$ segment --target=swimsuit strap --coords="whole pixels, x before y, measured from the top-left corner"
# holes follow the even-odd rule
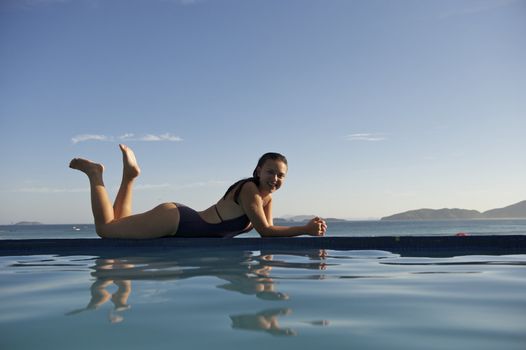
[[[214,205],[215,210],[218,216],[222,223],[223,221],[224,223],[224,221],[220,214],[218,210],[217,205]]]

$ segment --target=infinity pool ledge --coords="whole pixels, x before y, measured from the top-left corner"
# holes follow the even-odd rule
[[[232,239],[210,238],[167,238],[144,240],[112,239],[36,239],[0,240],[0,256],[53,254],[66,255],[99,255],[109,253],[133,253],[137,254],[184,249],[283,250],[327,249],[332,250],[385,250],[397,253],[402,253],[421,256],[433,256],[477,254],[526,254],[526,235],[492,235],[490,236],[468,236],[464,237],[448,236],[393,236],[371,237],[307,237],[285,238],[236,238]]]

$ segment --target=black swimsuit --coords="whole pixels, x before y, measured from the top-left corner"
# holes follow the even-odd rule
[[[175,234],[175,237],[210,237],[229,238],[250,231],[252,228],[250,221],[246,215],[243,215],[237,218],[227,220],[223,220],[216,207],[215,209],[222,222],[215,224],[209,223],[203,220],[197,211],[191,208],[181,204],[175,203],[179,211],[180,219],[178,228]]]

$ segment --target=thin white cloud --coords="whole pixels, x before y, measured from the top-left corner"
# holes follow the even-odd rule
[[[122,140],[129,140],[134,138],[135,136],[135,134],[131,133],[127,133],[125,134],[120,136],[119,139]]]
[[[210,180],[208,181],[196,182],[183,185],[175,186],[178,189],[187,189],[204,187],[208,187],[223,186],[227,184],[229,184],[229,182],[221,180]]]
[[[202,181],[183,184],[151,184],[139,185],[134,188],[137,190],[154,190],[158,189],[177,190],[175,191],[190,189],[198,188],[211,187],[224,186],[229,184],[229,181],[219,180],[210,180],[206,181]]]
[[[144,184],[135,186],[133,190],[140,191],[145,191],[162,189],[175,190],[191,189],[196,188],[211,187],[224,186],[230,183],[228,181],[220,180],[209,180],[207,181],[203,181],[176,185],[167,183],[159,184]],[[20,193],[45,194],[72,193],[82,193],[89,192],[89,187],[79,188],[71,188],[49,187],[42,186],[38,187],[23,187],[10,190],[9,192]],[[115,191],[119,188],[117,187],[112,187],[108,190]]]
[[[75,136],[71,139],[74,144],[81,143],[79,142],[94,141],[110,141],[114,140],[112,138],[105,135],[89,134],[80,134],[82,135],[77,135]]]
[[[173,186],[169,184],[164,183],[166,184],[148,184],[138,185],[134,187],[134,190],[153,190],[158,189],[169,188]]]
[[[132,134],[127,134],[123,136],[120,137],[121,140],[144,141],[142,142],[157,142],[161,141],[178,142],[182,141],[183,139],[177,136],[173,135],[169,133],[165,133],[165,134],[158,135],[148,134],[143,136],[137,137],[136,137]]]
[[[346,139],[349,141],[362,141],[373,142],[382,141],[386,139],[387,138],[383,135],[385,134],[377,133],[355,133],[353,134],[347,135]]]
[[[74,136],[71,140],[75,144],[82,142],[91,141],[95,141],[112,142],[116,140],[123,141],[155,142],[180,142],[184,140],[181,137],[167,133],[159,135],[148,134],[141,136],[137,136],[132,133],[126,133],[116,138],[112,136],[105,135],[89,134],[83,134]]]

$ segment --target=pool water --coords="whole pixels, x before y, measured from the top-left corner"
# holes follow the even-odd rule
[[[484,256],[465,256],[430,258],[403,256],[385,251],[338,251],[334,250],[278,251],[262,251],[179,249],[158,254],[123,256],[64,256],[48,255],[0,257],[0,349],[90,349],[99,348],[130,349],[283,349],[526,349],[526,255]]]

